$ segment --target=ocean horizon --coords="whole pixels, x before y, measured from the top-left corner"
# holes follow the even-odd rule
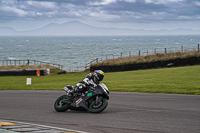
[[[148,54],[152,54],[156,51],[158,53],[164,53],[166,48],[168,52],[171,51],[181,51],[181,46],[185,50],[192,50],[197,49],[198,44],[200,44],[200,35],[156,35],[150,36],[141,35],[137,36],[0,36],[0,60],[34,60],[63,65],[63,70],[70,71],[81,71],[85,69],[85,65],[98,57],[99,60],[112,59],[114,54],[114,58],[125,57],[136,55],[138,55],[139,50],[141,55],[147,55],[148,50]],[[2,65],[0,62],[0,66]]]

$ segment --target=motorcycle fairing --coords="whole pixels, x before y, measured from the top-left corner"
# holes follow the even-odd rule
[[[88,109],[88,101],[92,99],[92,98],[97,96],[98,95],[99,95],[98,98],[98,102],[100,102],[101,101],[103,97],[101,96],[100,95],[104,94],[100,91],[96,89],[92,89],[94,90],[90,92],[85,95],[80,96],[75,98],[73,102],[72,104],[71,102],[71,106],[76,107],[82,107],[86,109]]]

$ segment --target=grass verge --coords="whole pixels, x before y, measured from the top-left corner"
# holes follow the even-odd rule
[[[131,64],[142,63],[146,63],[158,61],[166,61],[172,59],[188,58],[191,57],[200,57],[200,51],[198,51],[194,50],[194,51],[174,52],[171,51],[171,52],[164,54],[166,53],[159,53],[143,56],[145,55],[141,56],[136,56],[121,58],[112,59],[108,59],[104,61],[97,63],[92,64],[92,66],[110,66],[117,65],[115,66],[120,65]]]
[[[143,70],[133,71],[119,72],[105,73],[105,77],[103,81],[108,87],[110,91],[136,92],[160,93],[184,94],[200,95],[200,65],[190,66],[180,67],[156,69]],[[74,85],[78,82],[82,80],[89,72],[71,73],[57,75],[57,71],[49,76],[39,76],[41,77],[33,76],[0,76],[0,90],[61,90],[66,85]],[[32,78],[32,85],[26,85],[26,78]]]

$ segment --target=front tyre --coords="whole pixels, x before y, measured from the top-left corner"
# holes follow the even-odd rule
[[[105,111],[106,106],[107,108],[108,102],[106,99],[102,98],[102,100],[100,102],[96,103],[96,101],[92,101],[92,102],[89,107],[89,111],[92,113],[99,113],[103,111],[104,109]]]
[[[63,98],[64,99],[68,99],[70,98],[66,95],[62,95],[64,96],[60,96],[55,102],[54,105],[54,109],[58,112],[65,112],[69,107],[69,105],[65,103],[62,103]]]

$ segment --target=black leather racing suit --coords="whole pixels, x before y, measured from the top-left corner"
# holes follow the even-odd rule
[[[100,82],[96,80],[95,79],[94,75],[91,73],[89,73],[82,81],[76,84],[74,92],[75,90],[75,92],[77,91],[84,92],[88,90],[86,90],[88,85],[93,85],[91,86],[96,87]]]

